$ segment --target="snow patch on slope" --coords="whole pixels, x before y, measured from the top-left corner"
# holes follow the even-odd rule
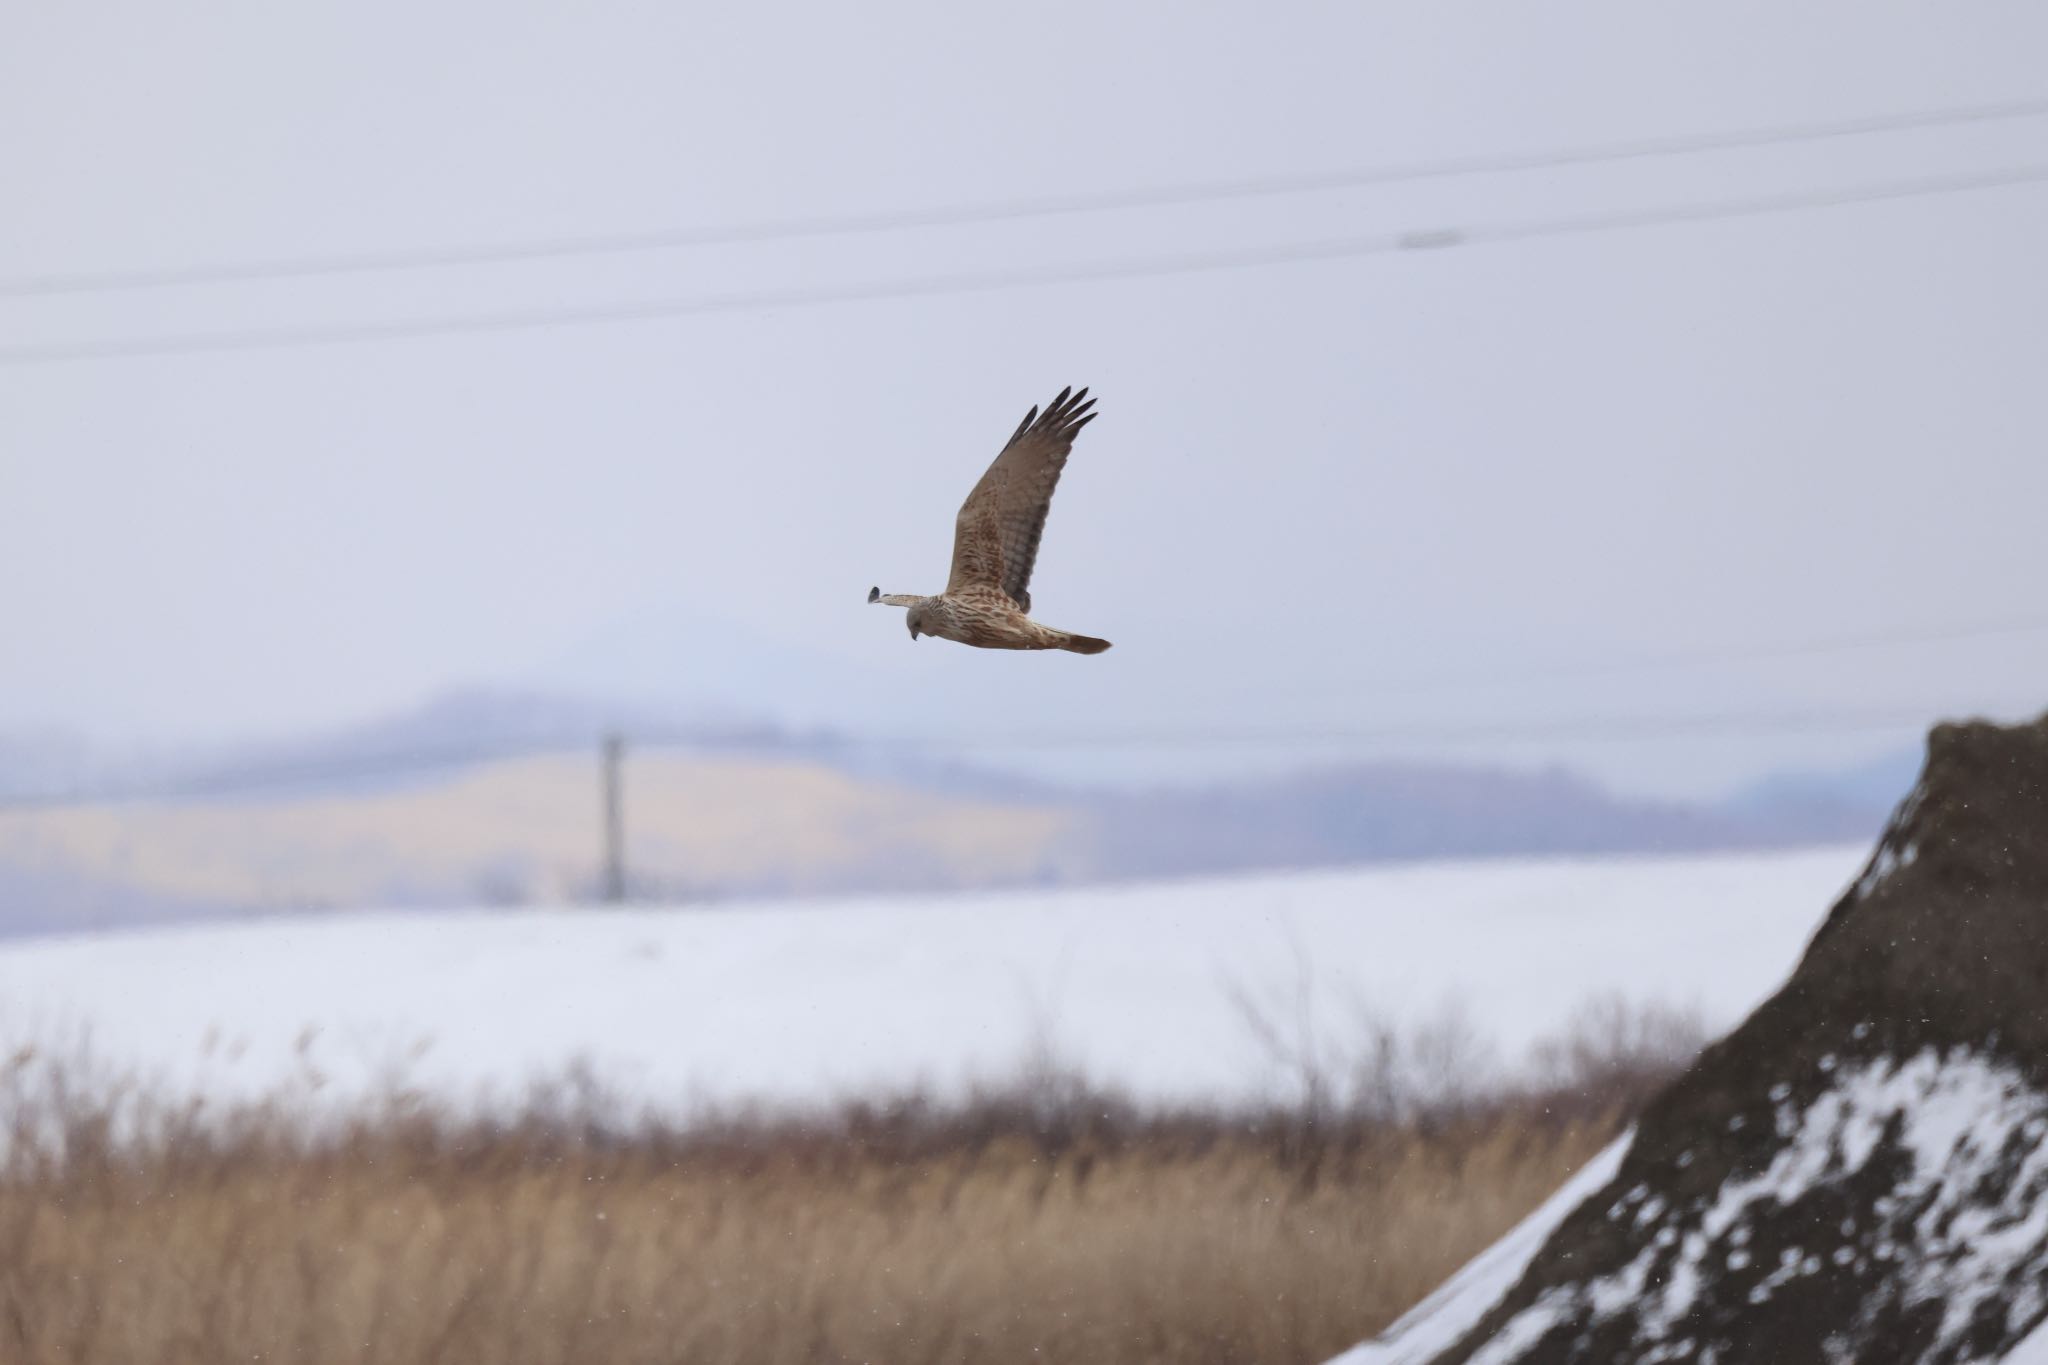
[[[1635,1315],[1634,1340],[1650,1359],[1691,1355],[1696,1345],[1683,1331],[1717,1282],[1746,1288],[1747,1303],[1760,1306],[1793,1282],[1822,1273],[1846,1274],[1867,1285],[1855,1322],[1845,1324],[1830,1358],[1845,1362],[1881,1312],[1933,1303],[1942,1315],[1928,1358],[1955,1358],[1991,1314],[2008,1338],[2034,1326],[2048,1306],[2042,1291],[2048,1260],[2048,1099],[2010,1067],[1975,1054],[1926,1049],[1905,1060],[1878,1059],[1839,1073],[1825,1090],[1801,1105],[1784,1084],[1773,1088],[1776,1130],[1786,1141],[1762,1171],[1724,1182],[1711,1198],[1667,1211],[1640,1186],[1613,1203],[1606,1216],[1643,1232],[1642,1250],[1614,1274],[1548,1289],[1471,1358],[1473,1365],[1511,1361],[1554,1329],[1568,1324],[1583,1330],[1626,1313]],[[1760,1231],[1817,1191],[1854,1181],[1879,1160],[1902,1172],[1875,1201],[1868,1225],[1814,1228],[1814,1246],[1785,1245],[1764,1265],[1750,1251]]]
[[[1330,1365],[1421,1365],[1462,1337],[1513,1286],[1556,1227],[1584,1201],[1614,1179],[1633,1139],[1632,1129],[1603,1149],[1540,1207],[1387,1329],[1378,1340],[1361,1345],[1335,1359]]]
[[[1999,1359],[2002,1365],[2048,1365],[2048,1327],[2039,1327]]]

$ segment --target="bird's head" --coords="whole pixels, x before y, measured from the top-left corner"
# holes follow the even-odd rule
[[[881,594],[878,587],[870,590],[867,600],[871,603],[907,608],[906,619],[913,640],[921,635],[934,633],[930,627],[931,613],[931,599],[909,594]]]

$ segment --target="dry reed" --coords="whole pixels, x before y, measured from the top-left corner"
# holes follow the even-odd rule
[[[798,1117],[708,1118],[684,1127],[608,1127],[610,1105],[586,1089],[538,1100],[515,1121],[456,1120],[405,1100],[316,1131],[276,1102],[221,1115],[152,1107],[143,1096],[19,1058],[0,1097],[11,1123],[0,1179],[0,1360],[33,1365],[211,1365],[225,1361],[822,1365],[826,1363],[1167,1362],[1188,1365],[1318,1361],[1375,1332],[1531,1209],[1615,1133],[1625,1111],[1663,1073],[1631,1057],[1608,1074],[1577,1074],[1566,1087],[1399,1114],[1301,1105],[1258,1112],[1151,1112],[1046,1071],[1008,1090],[949,1103],[914,1097]]]

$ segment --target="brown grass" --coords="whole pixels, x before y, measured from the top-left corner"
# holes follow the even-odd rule
[[[1310,1185],[1256,1145],[1226,1142],[1198,1152],[1073,1152],[1054,1159],[1014,1141],[901,1166],[773,1153],[747,1163],[585,1151],[547,1156],[520,1144],[415,1150],[370,1140],[321,1157],[276,1161],[160,1160],[135,1168],[12,1186],[0,1201],[0,1313],[11,1359],[105,1365],[240,1360],[558,1362],[1316,1361],[1373,1332],[1533,1206],[1607,1136],[1604,1127],[1572,1126],[1540,1137],[1498,1129],[1455,1151],[1409,1137]]]
[[[1111,1098],[1073,1090],[982,1098],[950,1109],[917,1101],[842,1110],[828,1119],[707,1122],[687,1130],[612,1134],[585,1118],[536,1112],[512,1126],[457,1125],[400,1107],[317,1137],[262,1109],[209,1120],[80,1102],[36,1133],[21,1113],[0,1195],[0,1360],[128,1365],[231,1361],[726,1362],[1287,1362],[1320,1360],[1378,1329],[1531,1208],[1615,1131],[1613,1111],[1516,1102],[1433,1126],[1297,1116],[1139,1115]]]
[[[1172,1362],[1316,1362],[1377,1331],[1535,1206],[1598,1148],[1698,1042],[1683,1020],[1614,1007],[1586,1015],[1579,1035],[1549,1052],[1538,1091],[1481,1093],[1431,1077],[1428,1103],[1398,1081],[1420,1058],[1449,1058],[1440,1041],[1376,1038],[1342,1084],[1305,1072],[1298,1102],[1254,1112],[1144,1110],[1043,1062],[1007,1088],[945,1103],[917,1096],[805,1115],[705,1116],[685,1127],[615,1121],[625,1107],[573,1073],[508,1120],[454,1119],[398,1091],[373,1111],[315,1124],[289,1096],[225,1113],[153,1105],[145,1089],[96,1072],[83,1052],[18,1055],[0,1076],[0,1361],[30,1365],[176,1365],[230,1361],[703,1363]]]

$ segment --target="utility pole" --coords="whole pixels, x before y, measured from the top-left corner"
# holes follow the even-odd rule
[[[614,905],[625,900],[625,867],[621,773],[624,743],[620,735],[613,733],[604,736],[602,750],[602,783],[604,842],[604,900]]]

